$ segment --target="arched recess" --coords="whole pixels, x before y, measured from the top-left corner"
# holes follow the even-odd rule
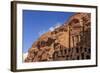
[[[90,37],[90,36],[89,34],[87,38],[86,34],[87,35],[86,31],[87,32],[90,34],[90,24],[91,20],[90,22],[90,16],[89,15],[91,14],[85,13],[81,14],[83,13],[80,13],[76,14],[76,15],[71,17],[69,23],[68,21],[69,31],[69,48],[78,47],[82,46],[83,48],[83,46],[87,47],[87,46],[84,42],[84,41],[85,39]],[[82,42],[83,42],[81,45],[79,45],[81,41]],[[90,41],[90,40],[89,39],[89,41]],[[89,44],[89,43],[88,42],[88,44]]]
[[[83,26],[84,28],[83,24],[82,15],[79,13],[77,14],[76,15],[71,17],[69,23],[68,22],[69,28],[69,47],[72,48],[77,46],[80,41],[81,37],[80,39],[80,32],[84,31],[83,30]]]

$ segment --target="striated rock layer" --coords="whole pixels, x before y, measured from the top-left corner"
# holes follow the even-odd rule
[[[91,14],[87,13],[76,13],[76,14],[70,17],[68,21],[59,27],[54,29],[54,31],[49,31],[44,34],[40,37],[39,38],[38,40],[33,43],[31,48],[29,48],[28,54],[26,58],[25,57],[25,62],[30,62],[47,61],[52,61],[69,60],[75,60],[86,59],[90,59],[91,57]]]

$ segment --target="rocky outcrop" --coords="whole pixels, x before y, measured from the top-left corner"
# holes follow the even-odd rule
[[[29,49],[27,57],[25,58],[25,62],[30,62],[47,61],[52,61],[56,60],[54,61],[65,60],[73,60],[86,59],[90,59],[91,57],[91,18],[90,20],[91,16],[89,13],[76,13],[76,14],[70,17],[68,22],[64,23],[63,25],[59,27],[54,29],[54,31],[49,31],[44,34],[31,45],[33,46]]]

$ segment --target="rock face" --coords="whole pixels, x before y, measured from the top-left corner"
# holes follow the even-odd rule
[[[25,58],[25,62],[33,62],[48,61],[52,61],[69,60],[75,60],[86,59],[90,59],[91,57],[91,14],[87,13],[76,13],[76,14],[70,17],[68,22],[65,23],[61,26],[55,29],[53,30],[55,31],[49,31],[44,34],[38,39],[33,44],[31,48],[29,49],[27,57]]]

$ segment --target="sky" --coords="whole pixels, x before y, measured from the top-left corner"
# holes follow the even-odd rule
[[[60,26],[66,22],[67,20],[68,22],[69,17],[75,14],[76,13],[70,12],[62,12],[48,11],[42,11],[28,10],[23,10],[23,41],[22,39],[23,43],[23,46],[22,44],[23,48],[23,53],[29,52],[28,51],[28,49],[31,48],[32,44],[43,34],[48,31],[53,31],[55,26]]]

